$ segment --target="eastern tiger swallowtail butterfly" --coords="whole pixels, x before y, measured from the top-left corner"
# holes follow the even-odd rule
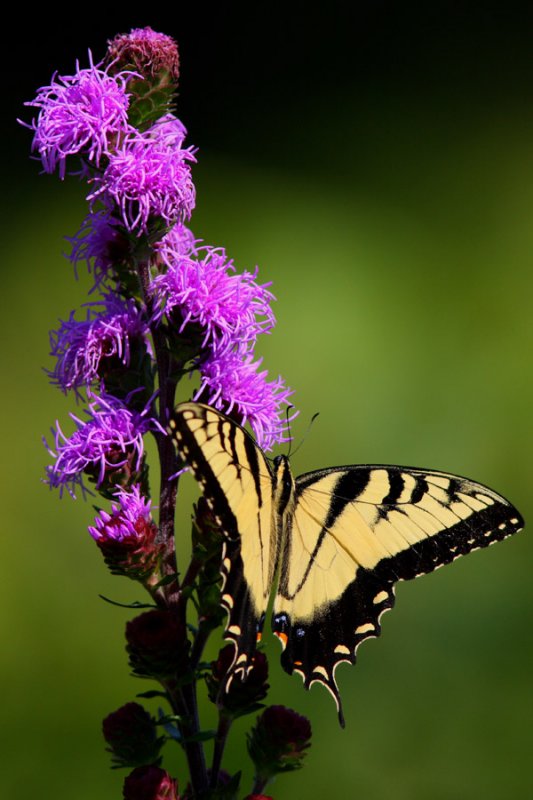
[[[191,402],[178,405],[168,425],[180,456],[190,467],[223,534],[222,602],[228,614],[225,636],[235,644],[235,658],[225,686],[237,675],[245,679],[252,665],[256,646],[261,637],[266,610],[276,577],[278,582],[271,625],[282,646],[281,664],[287,673],[299,672],[306,688],[319,681],[334,697],[341,725],[345,722],[334,671],[340,662],[355,663],[357,648],[363,640],[380,635],[380,615],[394,605],[394,584],[432,571],[476,549],[487,546],[520,530],[524,523],[519,513],[506,499],[485,486],[449,473],[396,466],[368,465],[336,467],[314,471],[294,478],[286,456],[274,458],[273,467],[248,433],[233,420],[209,406]]]

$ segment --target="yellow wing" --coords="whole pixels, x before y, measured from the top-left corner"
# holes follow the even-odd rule
[[[519,530],[523,523],[519,514],[504,498],[484,486],[450,474],[406,468],[381,466],[357,466],[318,471],[301,476],[296,480],[296,504],[280,571],[280,583],[274,606],[273,629],[284,644],[282,664],[286,672],[300,672],[308,689],[315,681],[324,684],[334,696],[343,723],[339,694],[335,678],[335,667],[343,660],[354,664],[357,647],[363,640],[380,634],[380,615],[394,604],[394,583],[431,571],[471,551],[491,544]]]
[[[226,637],[235,643],[235,660],[231,671],[246,675],[263,627],[265,613],[274,578],[276,554],[276,532],[272,530],[272,477],[265,457],[249,435],[232,420],[208,406],[195,403],[184,403],[177,406],[169,424],[171,434],[176,440],[178,451],[191,468],[202,489],[207,502],[224,537],[223,554],[221,571],[223,576],[222,602],[228,613]]]

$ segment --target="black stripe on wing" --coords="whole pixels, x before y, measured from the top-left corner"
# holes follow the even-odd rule
[[[223,581],[221,595],[221,602],[228,614],[224,638],[231,641],[234,645],[235,649],[233,662],[226,676],[226,692],[234,675],[238,675],[244,681],[253,665],[253,660],[257,644],[261,639],[264,620],[264,614],[258,617],[250,591],[245,579],[239,541],[225,540],[223,547],[221,570]]]
[[[169,428],[170,434],[175,440],[179,456],[191,469],[195,478],[200,485],[207,502],[216,519],[226,536],[234,539],[239,536],[238,524],[219,482],[194,433],[191,429],[186,418],[178,406],[171,418]],[[233,463],[238,478],[241,467],[236,456],[234,436],[226,444],[224,435],[219,423],[216,435],[220,442],[220,450],[232,455]],[[207,429],[207,416],[208,408],[198,404],[194,404],[195,418],[202,421]],[[230,430],[233,435],[236,428],[233,424]],[[211,436],[205,440],[209,442],[215,437]]]

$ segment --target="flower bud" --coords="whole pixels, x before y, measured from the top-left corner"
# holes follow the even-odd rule
[[[123,796],[124,800],[179,800],[177,781],[170,776],[166,771],[154,765],[137,767],[126,777],[123,787]]]
[[[260,651],[256,651],[251,668],[245,681],[234,675],[231,680],[229,687],[225,692],[225,684],[227,673],[233,663],[235,650],[234,645],[229,644],[220,651],[218,660],[212,663],[212,674],[206,677],[209,699],[222,711],[229,717],[235,718],[254,711],[258,709],[261,700],[265,698],[269,687],[268,682],[268,665],[266,655]]]
[[[129,655],[129,662],[134,674],[139,677],[153,677],[161,679],[175,677],[186,665],[189,643],[187,639],[185,626],[175,613],[168,610],[154,609],[138,616],[127,623],[126,628],[127,651]]]
[[[278,773],[292,771],[301,767],[305,751],[310,745],[311,727],[308,719],[283,706],[269,706],[258,718],[254,727],[248,737],[248,750],[256,768],[256,779],[263,785]]]
[[[105,63],[109,65],[109,72],[131,71],[138,74],[131,77],[128,83],[128,91],[130,95],[129,120],[136,127],[142,129],[169,111],[178,87],[179,69],[179,54],[177,44],[170,36],[153,31],[149,26],[143,29],[134,29],[128,34],[119,34],[109,43]]]
[[[156,732],[155,721],[141,705],[131,701],[107,716],[103,721],[103,734],[106,741],[109,746],[108,751],[112,753],[113,766],[126,767],[133,767],[157,763],[159,758],[159,752],[165,740],[164,737],[158,738]]]
[[[131,491],[119,490],[115,495],[118,499],[118,504],[113,504],[111,514],[101,510],[95,520],[95,525],[89,527],[89,532],[95,540],[103,555],[106,564],[113,574],[121,575],[144,582],[158,571],[163,545],[156,543],[157,527],[152,520],[150,510],[150,502],[141,495],[139,486],[133,485]]]

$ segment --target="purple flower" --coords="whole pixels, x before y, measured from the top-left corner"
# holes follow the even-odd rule
[[[89,273],[94,275],[95,282],[94,288],[100,288],[109,277],[114,277],[119,266],[130,257],[130,251],[128,239],[121,229],[122,221],[113,216],[109,210],[103,209],[88,214],[83,222],[79,231],[73,237],[66,237],[73,247],[69,258],[77,274],[77,267],[80,262],[85,262]]]
[[[154,244],[154,250],[157,254],[158,259],[164,272],[168,269],[169,265],[173,265],[184,256],[192,257],[197,255],[200,241],[195,238],[191,230],[182,223],[178,222],[168,230],[168,231],[159,241]]]
[[[153,280],[153,287],[159,300],[159,316],[170,313],[173,309],[178,308],[182,319],[180,333],[189,322],[200,325],[205,331],[202,346],[210,346],[220,354],[236,346],[240,351],[249,350],[260,333],[270,331],[276,322],[270,306],[273,296],[266,286],[256,283],[257,268],[254,273],[230,274],[235,271],[232,261],[228,259],[224,250],[206,247],[202,249],[203,253],[196,258],[182,254],[169,243],[162,243],[159,250],[161,257],[167,268],[166,272]]]
[[[66,171],[66,157],[78,153],[98,166],[103,155],[109,155],[110,149],[114,147],[119,136],[128,130],[127,110],[129,103],[126,87],[132,73],[124,72],[110,76],[107,71],[94,65],[90,55],[90,68],[80,70],[78,62],[74,76],[54,76],[50,85],[40,88],[35,99],[25,104],[40,109],[38,117],[28,126],[35,132],[31,149],[38,151],[45,171],[51,174],[59,164],[59,176],[64,179]]]
[[[222,355],[215,353],[199,364],[202,384],[193,399],[205,402],[226,413],[237,417],[241,424],[249,423],[260,447],[268,451],[277,443],[289,441],[288,425],[298,412],[293,412],[287,417],[283,407],[294,392],[286,387],[281,377],[273,381],[267,381],[267,370],[258,371],[262,360],[253,361],[253,355],[242,357],[237,352],[227,352]]]
[[[190,216],[195,204],[195,190],[191,175],[190,162],[196,161],[192,148],[182,148],[180,139],[182,126],[176,119],[173,124],[165,118],[165,122],[161,126],[157,123],[145,132],[132,131],[115,149],[103,174],[94,178],[97,189],[86,198],[91,201],[99,199],[116,203],[125,226],[130,232],[135,231],[139,234],[147,232],[149,221],[159,217],[169,226]]]
[[[156,582],[160,579],[159,570],[159,563],[165,544],[156,542],[158,530],[157,525],[153,522],[150,511],[151,501],[142,496],[140,486],[133,483],[130,491],[120,489],[114,493],[119,503],[112,503],[111,514],[101,509],[95,520],[95,526],[89,526],[89,532],[102,552],[105,562],[113,574],[122,575],[135,580]]]
[[[111,513],[101,510],[95,520],[95,526],[89,526],[89,532],[95,541],[113,540],[121,542],[128,540],[140,542],[146,538],[146,530],[154,528],[151,516],[151,500],[143,497],[139,486],[134,484],[129,491],[121,488],[116,493],[118,503],[113,503]]]
[[[47,467],[47,482],[51,488],[59,488],[61,496],[64,486],[75,500],[75,487],[79,486],[83,494],[87,491],[83,481],[83,472],[93,476],[97,487],[103,483],[109,473],[114,473],[124,468],[139,471],[144,453],[143,436],[148,430],[157,430],[164,432],[155,419],[148,416],[146,407],[141,413],[131,411],[117,399],[110,396],[97,396],[89,393],[91,400],[87,412],[88,420],[84,422],[74,415],[70,414],[77,427],[71,436],[67,438],[56,421],[56,430],[52,429],[54,435],[55,445],[53,449],[43,440],[48,451],[56,461],[53,465]]]
[[[65,391],[88,385],[101,378],[99,371],[102,359],[116,359],[126,366],[130,363],[130,344],[133,339],[142,340],[149,349],[148,326],[143,317],[142,312],[132,299],[125,301],[114,295],[107,295],[101,303],[91,304],[87,311],[87,319],[82,321],[75,320],[73,311],[68,321],[63,321],[59,330],[51,332],[51,353],[57,360],[55,369],[49,373],[53,382]],[[94,306],[103,306],[103,310],[97,312]]]

